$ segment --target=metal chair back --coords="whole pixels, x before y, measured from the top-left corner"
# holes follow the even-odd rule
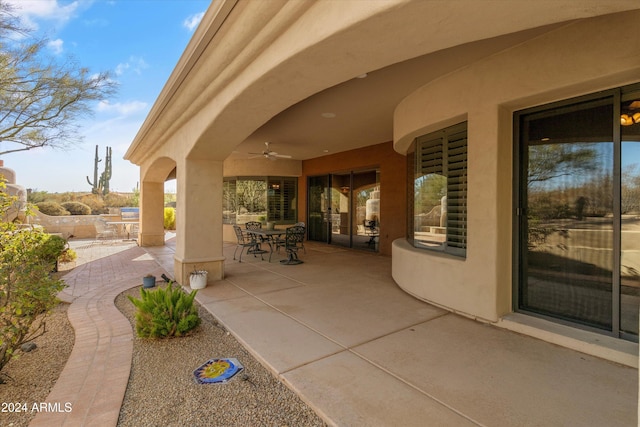
[[[238,225],[233,225],[234,231],[236,235],[237,241],[237,245],[234,251],[234,255],[233,259],[236,260],[236,253],[239,247],[241,249],[240,253],[239,262],[242,262],[242,254],[245,248],[247,248],[247,253],[256,247],[257,243],[254,237],[248,233],[244,232]],[[262,253],[261,256],[262,259]]]
[[[254,230],[261,229],[262,227],[262,223],[258,221],[250,221],[245,223],[245,228],[248,230]]]
[[[285,249],[294,248],[301,248],[302,242],[304,241],[305,233],[305,227],[296,225],[286,229],[285,244]]]
[[[299,264],[304,262],[298,258],[298,250],[303,248],[303,243],[305,235],[305,227],[296,225],[286,229],[284,244],[285,249],[287,253],[288,257],[286,260],[282,260],[281,263],[286,264]]]

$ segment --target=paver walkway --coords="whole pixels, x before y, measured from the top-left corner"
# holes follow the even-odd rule
[[[131,325],[113,303],[118,294],[129,288],[140,285],[144,275],[151,273],[157,276],[165,272],[145,250],[136,246],[135,242],[105,242],[73,241],[71,247],[77,249],[80,257],[75,268],[63,278],[69,287],[61,294],[61,299],[71,303],[67,314],[75,332],[75,343],[67,364],[47,399],[51,411],[38,413],[29,426],[116,426],[128,381],[132,362],[133,335]],[[71,411],[65,412],[66,402],[71,403]]]

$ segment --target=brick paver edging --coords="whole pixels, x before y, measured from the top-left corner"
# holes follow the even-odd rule
[[[68,309],[68,318],[75,331],[75,343],[69,359],[46,401],[50,410],[38,413],[30,424],[31,427],[46,426],[116,426],[131,370],[133,343],[133,333],[129,320],[115,307],[115,298],[124,291],[141,284],[141,276],[150,272],[158,276],[165,271],[154,263],[130,263],[132,267],[125,272],[119,271],[117,276],[122,278],[116,281],[101,280],[102,283],[93,283],[89,291],[75,298]],[[126,260],[132,261],[131,255],[139,256],[146,253],[142,248],[132,248],[127,255],[114,254],[110,257],[119,257],[120,263],[114,263],[106,258],[94,262],[98,263],[97,268],[108,270],[115,265],[126,265]],[[104,273],[102,277],[115,277]]]

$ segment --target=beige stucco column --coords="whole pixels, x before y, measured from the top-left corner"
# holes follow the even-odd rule
[[[140,190],[140,229],[138,241],[140,246],[160,246],[164,245],[164,182],[143,181]]]
[[[222,230],[223,170],[223,162],[215,160],[204,160],[184,159],[177,164],[177,196],[176,227],[177,237],[174,270],[175,278],[183,285],[189,285],[189,273],[195,269],[208,271],[208,282],[224,279],[224,264]]]

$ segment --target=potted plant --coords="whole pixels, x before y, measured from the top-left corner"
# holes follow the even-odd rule
[[[194,267],[194,271],[190,275],[190,287],[193,289],[202,289],[206,287],[207,283],[207,278],[208,272],[205,270],[199,270]]]
[[[156,278],[155,276],[151,274],[147,274],[147,275],[143,277],[143,288],[150,288],[155,286]]]

